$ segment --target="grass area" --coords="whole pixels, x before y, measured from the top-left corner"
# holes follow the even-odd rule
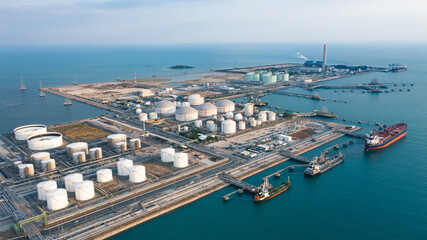
[[[88,141],[97,139],[105,137],[106,137],[111,134],[110,133],[98,128],[92,126],[86,123],[76,123],[78,124],[73,124],[69,125],[52,127],[51,129],[53,130],[61,133],[66,137],[74,141]]]

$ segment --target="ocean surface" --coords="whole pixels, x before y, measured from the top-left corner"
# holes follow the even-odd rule
[[[408,126],[407,137],[383,150],[365,153],[362,139],[340,150],[347,156],[345,162],[328,172],[315,178],[307,178],[301,174],[304,169],[297,169],[289,175],[293,181],[291,189],[266,203],[255,204],[249,194],[236,195],[225,203],[221,197],[235,189],[228,187],[193,203],[118,235],[111,239],[138,239],[142,238],[169,239],[360,239],[426,239],[427,233],[427,75],[427,44],[415,43],[328,44],[328,64],[386,66],[390,63],[397,62],[408,65],[408,71],[397,73],[373,73],[331,81],[325,84],[365,83],[374,78],[386,83],[411,83],[415,85],[395,88],[410,88],[411,91],[372,94],[357,92],[335,92],[331,90],[317,90],[320,97],[347,100],[347,104],[340,102],[321,102],[289,96],[271,95],[264,97],[272,105],[303,111],[311,111],[325,106],[340,116],[351,119],[392,124],[404,121]],[[0,133],[12,132],[18,125],[35,123],[52,124],[93,117],[107,113],[102,110],[76,102],[69,108],[63,106],[64,99],[49,94],[44,98],[38,98],[39,81],[45,87],[73,84],[75,74],[79,83],[110,81],[117,78],[132,79],[136,70],[138,77],[160,76],[180,73],[184,70],[166,70],[171,66],[178,64],[195,66],[185,72],[200,72],[205,70],[290,62],[301,63],[305,60],[296,57],[297,51],[309,59],[318,60],[322,57],[322,43],[316,44],[246,44],[142,46],[119,47],[115,46],[98,47],[94,46],[6,46],[0,47]],[[293,163],[287,162],[252,177],[247,181],[259,185],[262,177]],[[344,137],[305,154],[308,158],[318,154],[323,149],[349,139]],[[363,127],[364,132],[370,131],[375,125],[351,123]],[[19,91],[21,76],[28,90],[24,92]],[[314,93],[298,88],[283,90],[304,93]],[[286,177],[284,173],[280,179],[272,179],[273,184],[281,181]]]

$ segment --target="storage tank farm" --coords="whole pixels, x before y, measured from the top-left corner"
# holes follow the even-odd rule
[[[44,160],[50,159],[50,153],[48,152],[39,152],[31,155],[30,158],[34,165],[36,169],[41,169],[41,162]]]
[[[109,182],[113,180],[113,174],[111,169],[101,169],[96,172],[97,176],[97,182],[103,183],[105,182]]]
[[[78,152],[85,152],[83,153],[88,154],[88,144],[85,142],[76,142],[74,143],[68,144],[66,147],[68,156],[72,158],[73,157],[73,153]]]
[[[110,148],[114,148],[116,147],[116,143],[121,142],[126,142],[127,140],[127,136],[124,134],[118,133],[120,134],[114,134],[110,135],[107,137],[108,141],[108,144]]]

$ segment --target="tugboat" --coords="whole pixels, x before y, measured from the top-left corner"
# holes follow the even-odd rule
[[[263,183],[260,188],[259,192],[255,194],[254,201],[257,202],[263,202],[275,197],[276,196],[286,191],[291,185],[291,181],[288,176],[288,180],[278,185],[273,187],[269,182],[268,178],[265,178]]]
[[[316,156],[313,161],[310,162],[308,167],[305,169],[304,174],[308,176],[314,176],[319,175],[327,171],[343,162],[343,159],[346,157],[341,153],[340,153],[333,158],[332,159],[326,156],[326,151],[323,151],[319,158]]]
[[[373,132],[366,137],[365,142],[365,147],[366,151],[384,148],[387,147],[398,140],[406,136],[407,130],[407,124],[403,123],[398,123],[400,124],[395,124],[377,133]]]
[[[66,99],[64,103],[64,106],[71,106],[72,104],[72,102],[68,99]]]
[[[39,96],[41,97],[45,97],[46,96],[44,92],[41,90]]]

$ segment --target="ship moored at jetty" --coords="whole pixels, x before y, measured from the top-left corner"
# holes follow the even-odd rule
[[[345,157],[344,155],[340,153],[333,158],[332,159],[326,156],[326,151],[323,151],[321,155],[318,157],[316,156],[313,161],[310,162],[308,167],[305,169],[304,174],[310,176],[314,176],[319,175],[329,170],[343,162],[343,160]]]
[[[407,70],[407,66],[403,64],[393,63],[394,64],[389,64],[390,70],[390,71],[394,72],[398,72],[405,71]]]
[[[273,187],[269,182],[268,178],[265,178],[263,183],[260,188],[259,192],[255,194],[254,201],[257,202],[263,202],[275,197],[276,196],[286,191],[291,185],[291,181],[288,176],[288,180],[283,182],[282,183],[278,185]]]
[[[379,132],[373,132],[366,137],[365,142],[365,147],[366,151],[377,149],[379,149],[387,147],[398,140],[406,136],[407,128],[407,124],[403,123],[398,123],[400,124],[395,124]]]

